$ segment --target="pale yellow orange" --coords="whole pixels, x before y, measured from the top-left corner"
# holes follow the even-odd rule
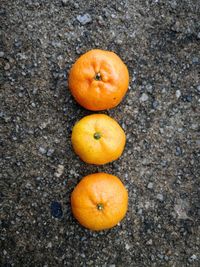
[[[104,114],[95,114],[86,116],[76,123],[72,131],[71,139],[74,150],[79,157],[86,163],[95,164],[99,165],[114,161],[120,157],[124,149],[126,138],[124,131],[116,121],[110,117]]]

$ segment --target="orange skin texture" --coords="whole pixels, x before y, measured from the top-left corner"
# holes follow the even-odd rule
[[[126,189],[123,184],[118,177],[109,174],[103,173],[96,173],[84,177],[75,188],[71,196],[71,202],[72,212],[75,218],[78,220],[80,224],[89,229],[96,231],[112,228],[119,222],[123,219],[127,211],[128,205],[128,194]],[[101,209],[97,208],[99,204],[104,207]]]
[[[94,114],[86,116],[76,123],[74,127],[73,127],[71,139],[73,148],[76,154],[85,162],[91,164],[101,165],[115,160],[120,157],[124,149],[126,138],[124,131],[116,121],[110,117],[104,114]],[[94,135],[97,133],[101,136],[99,139],[95,139]]]
[[[94,49],[82,55],[75,63],[72,67],[69,74],[69,87],[73,96],[78,103],[85,108],[94,111],[109,109],[113,108],[119,104],[126,93],[128,88],[129,80],[129,75],[128,70],[126,66],[120,58],[113,52],[96,49]],[[95,79],[97,74],[100,74],[100,80]]]

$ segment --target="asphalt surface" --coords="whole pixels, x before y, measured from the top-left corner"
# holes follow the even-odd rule
[[[87,1],[47,0],[16,0],[10,1],[0,0],[1,33],[0,54],[0,135],[0,150],[1,154],[0,173],[1,232],[0,237],[0,267],[19,266],[53,267],[58,266],[87,266],[118,267],[171,266],[175,267],[200,266],[200,231],[199,227],[200,211],[199,185],[200,169],[200,117],[200,2],[196,0],[171,0]],[[77,120],[92,112],[83,109],[74,101],[67,87],[67,79],[70,67],[80,55],[93,48],[99,48],[116,52],[128,66],[130,77],[130,87],[123,101],[117,108],[104,112],[117,120],[126,132],[127,140],[125,151],[120,159],[112,163],[100,167],[84,164],[74,153],[71,146],[70,138],[72,127]],[[119,176],[129,191],[129,208],[126,218],[117,226],[110,230],[99,232],[92,232],[80,226],[72,216],[70,206],[70,195],[74,187],[83,176],[98,171],[103,171]]]

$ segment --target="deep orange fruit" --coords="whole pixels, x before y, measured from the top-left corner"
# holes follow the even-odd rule
[[[103,110],[112,108],[116,106],[120,103],[126,92],[128,88],[129,80],[129,75],[128,70],[126,66],[120,58],[113,52],[96,49],[94,49],[82,55],[75,63],[72,67],[69,74],[69,87],[73,96],[80,105],[87,109],[95,111],[99,110]]]
[[[123,184],[118,177],[109,174],[103,173],[96,173],[87,176],[83,178],[75,188],[71,196],[71,202],[72,212],[74,216],[79,222],[83,226],[92,230],[96,230],[97,231],[110,228],[114,226],[123,219],[127,211],[128,203],[128,194],[126,189]]]
[[[124,131],[116,121],[110,117],[104,114],[94,114],[92,115],[86,116],[76,123],[74,127],[73,127],[71,139],[73,148],[76,153],[83,161],[87,163],[101,165],[115,160],[120,157],[124,149],[126,138]]]

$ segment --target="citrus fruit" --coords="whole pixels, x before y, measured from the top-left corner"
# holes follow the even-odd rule
[[[89,229],[97,231],[110,228],[114,226],[123,219],[127,211],[128,203],[128,194],[126,189],[123,184],[118,177],[109,174],[103,173],[96,173],[84,177],[78,184],[73,191],[71,197],[71,202],[72,212],[75,218],[78,220],[80,224]]]
[[[103,110],[112,108],[116,106],[120,103],[126,92],[128,88],[129,80],[129,75],[128,70],[126,66],[123,62],[114,52],[106,51],[98,49],[94,49],[82,55],[75,63],[72,67],[69,74],[69,87],[73,96],[80,105],[87,109],[95,111],[99,110]]]
[[[124,131],[116,121],[110,117],[104,114],[95,114],[86,116],[76,123],[72,131],[71,141],[75,152],[83,161],[87,163],[101,165],[115,160],[120,157],[124,149],[126,138]]]

